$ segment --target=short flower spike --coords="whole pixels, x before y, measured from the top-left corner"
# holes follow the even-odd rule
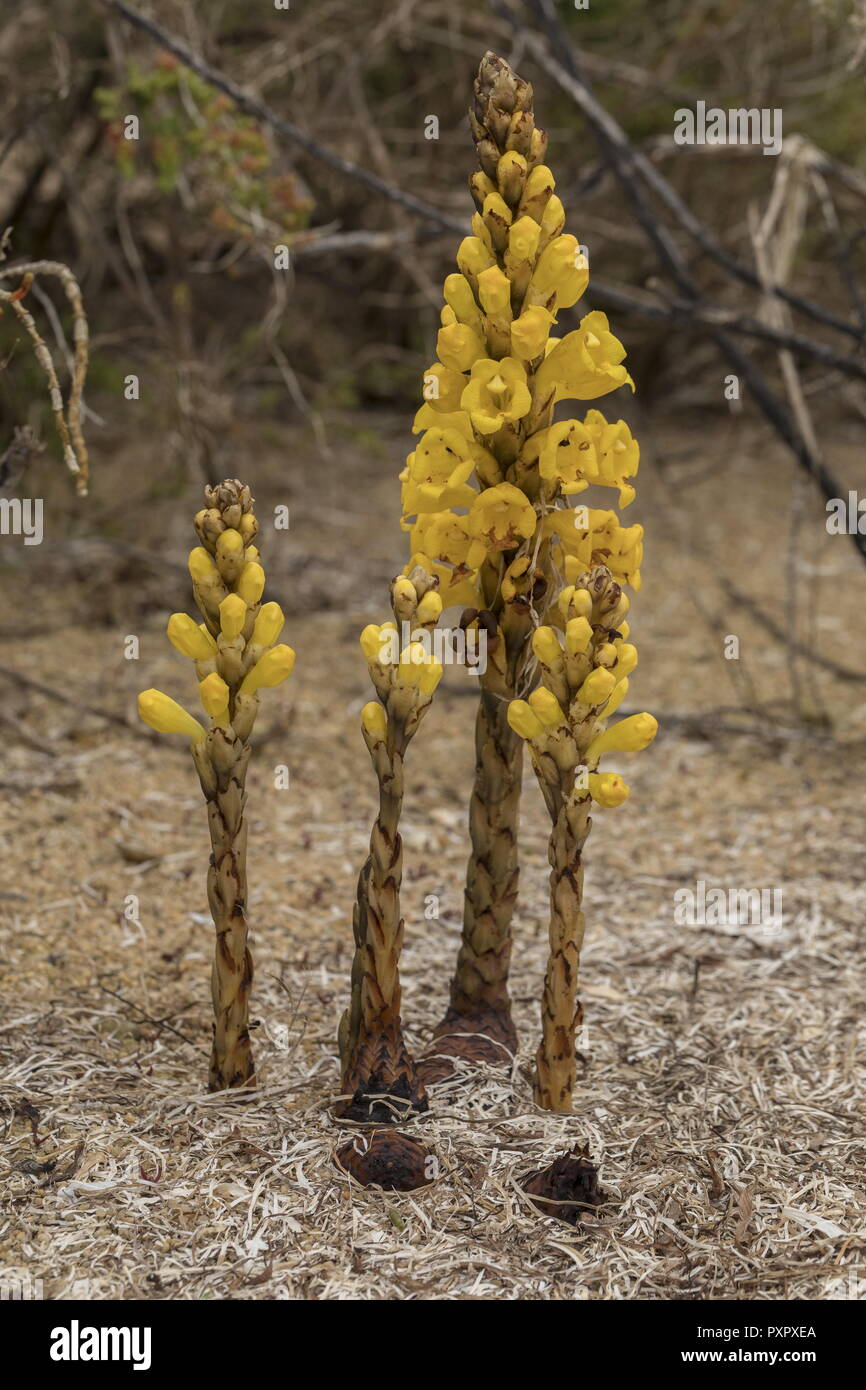
[[[188,556],[195,600],[204,621],[199,625],[186,614],[174,614],[168,623],[168,636],[175,647],[195,663],[200,701],[211,722],[207,730],[171,698],[151,689],[138,696],[141,719],[162,732],[178,732],[190,737],[193,759],[208,807],[212,853],[208,875],[208,895],[217,936],[212,982],[214,1021],[209,1083],[211,1091],[255,1085],[255,1071],[250,1041],[249,996],[254,968],[248,947],[246,862],[245,779],[251,750],[249,740],[258,708],[257,689],[278,684],[291,672],[295,656],[289,647],[272,645],[283,627],[283,615],[277,603],[258,604],[264,587],[264,571],[252,542],[258,530],[249,489],[235,478],[205,489],[206,505],[194,518],[200,544]]]

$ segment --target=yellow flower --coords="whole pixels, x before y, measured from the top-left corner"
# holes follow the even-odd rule
[[[597,668],[588,675],[582,684],[578,692],[578,699],[584,704],[594,707],[603,705],[608,699],[613,691],[616,683],[614,676],[610,671],[603,668]]]
[[[262,606],[256,618],[250,640],[252,644],[268,647],[274,642],[279,635],[284,624],[284,614],[278,603],[271,601]]]
[[[437,414],[455,412],[459,410],[462,396],[466,383],[466,378],[461,372],[455,371],[437,362],[427,369],[424,374],[422,394],[426,405]]]
[[[456,322],[440,329],[437,339],[437,356],[446,369],[461,373],[469,370],[475,361],[485,356],[486,346],[484,340],[473,327]]]
[[[195,743],[206,737],[206,732],[201,724],[175,701],[163,693],[155,689],[150,689],[140,693],[138,697],[138,711],[142,720],[158,732],[169,733],[183,733]]]
[[[575,588],[574,584],[570,584],[561,591],[558,601],[558,607],[564,619],[568,620],[580,617],[589,619],[593,608],[593,598],[586,588]]]
[[[595,447],[589,430],[577,420],[567,420],[553,425],[532,438],[524,450],[524,455],[529,462],[537,455],[540,476],[550,483],[559,483],[564,493],[573,494],[586,489],[598,470]]]
[[[587,618],[583,616],[570,619],[567,623],[565,638],[566,649],[569,655],[577,655],[585,652],[592,638],[592,627]]]
[[[454,273],[446,277],[444,284],[444,297],[459,323],[468,325],[479,333],[483,332],[481,314],[469,283],[462,274]]]
[[[541,229],[539,223],[529,216],[522,216],[509,228],[507,249],[505,253],[505,265],[508,275],[513,279],[518,277],[523,267],[531,266],[536,256]]]
[[[525,370],[518,360],[507,357],[498,362],[488,359],[482,359],[473,365],[470,380],[463,391],[460,403],[463,409],[468,410],[473,425],[478,432],[485,435],[494,433],[506,423],[519,421],[530,411],[532,398],[526,382]]]
[[[167,627],[167,635],[176,649],[189,658],[195,660],[208,660],[215,655],[217,648],[211,635],[186,614],[176,613],[170,617]]]
[[[623,643],[618,647],[616,663],[612,669],[617,682],[626,677],[634,670],[638,663],[638,653],[636,648],[633,644]]]
[[[566,335],[548,354],[536,373],[535,394],[538,403],[546,402],[552,395],[556,400],[571,398],[589,400],[605,394],[626,383],[634,386],[629,374],[621,364],[625,355],[625,349],[609,330],[607,317],[601,311],[593,311],[582,319],[578,329]]]
[[[586,761],[594,760],[603,752],[633,752],[642,750],[652,742],[658,730],[658,722],[651,714],[645,712],[626,717],[593,739],[586,751]]]
[[[264,653],[259,660],[246,675],[240,687],[241,694],[251,694],[263,687],[273,687],[279,685],[291,674],[295,661],[295,652],[288,645],[281,644]]]
[[[504,482],[477,495],[467,518],[467,531],[472,540],[468,553],[468,564],[477,569],[489,552],[516,549],[521,541],[533,535],[537,524],[535,509],[519,488]]]
[[[511,602],[520,593],[527,593],[529,586],[527,573],[532,563],[531,556],[519,556],[510,563],[502,577],[501,586],[502,596],[505,602]]]
[[[511,283],[504,271],[497,265],[492,265],[478,276],[478,286],[479,298],[484,312],[494,319],[506,319],[509,323],[511,319]]]
[[[252,606],[256,604],[261,597],[264,588],[265,578],[264,570],[259,563],[254,561],[245,563],[236,584],[236,592],[247,605]]]
[[[565,715],[558,701],[553,693],[541,685],[530,694],[528,701],[529,707],[545,727],[551,729],[558,728],[566,723]]]
[[[203,547],[199,546],[194,548],[190,553],[188,561],[188,566],[191,577],[194,582],[204,583],[210,583],[219,578],[217,567],[209,552]]]
[[[609,699],[600,713],[600,718],[607,719],[618,710],[624,700],[629,688],[629,680],[626,678],[618,681]]]
[[[513,700],[508,704],[507,719],[510,727],[521,737],[528,739],[541,738],[545,732],[544,726],[529,704],[523,700]]]
[[[588,779],[590,794],[593,800],[605,808],[614,808],[623,803],[630,793],[630,789],[619,775],[612,773],[596,774],[590,773]]]
[[[387,718],[385,708],[377,701],[370,701],[362,707],[361,716],[363,729],[370,739],[375,741],[384,739],[387,732]]]
[[[538,295],[546,297],[552,293],[556,293],[556,309],[572,307],[585,292],[589,279],[589,269],[587,260],[574,236],[567,234],[554,237],[542,251],[532,275],[530,290],[534,298]]]
[[[219,535],[216,544],[216,555],[217,565],[221,575],[230,582],[234,580],[240,572],[244,562],[244,553],[245,545],[244,540],[240,532],[233,528],[228,528]]]
[[[435,561],[444,561],[459,567],[466,564],[471,541],[467,528],[467,518],[448,511],[420,515],[412,529],[411,538],[412,551],[422,553]]]
[[[467,483],[475,467],[474,451],[469,441],[456,430],[433,428],[426,431],[415,450],[407,459],[406,467],[401,474],[403,515],[437,512],[456,506],[469,507],[477,495],[477,490]]]
[[[412,642],[401,652],[397,675],[400,684],[415,687],[425,694],[432,694],[441,679],[443,672],[442,664],[434,659],[421,642]]]
[[[221,633],[227,638],[233,639],[240,634],[245,623],[248,611],[247,605],[238,593],[231,593],[219,604]]]
[[[540,626],[534,631],[531,644],[533,653],[542,665],[555,668],[562,664],[562,648],[556,633],[554,629],[548,626]]]
[[[492,253],[482,240],[475,236],[465,238],[458,249],[457,256],[457,263],[462,274],[471,282],[471,277],[479,275],[495,261]]]
[[[512,351],[525,361],[532,361],[543,353],[554,319],[547,309],[541,306],[535,306],[524,309],[519,318],[511,324],[511,341]]]
[[[434,409],[431,403],[425,401],[416,413],[413,421],[412,434],[419,434],[432,427],[454,429],[469,440],[474,438],[471,421],[467,412],[460,410],[447,411]]]
[[[199,692],[202,704],[205,710],[211,718],[218,722],[223,722],[227,714],[229,698],[229,688],[225,681],[214,671],[206,677],[199,685]]]
[[[443,610],[443,601],[438,591],[431,589],[423,596],[418,605],[416,616],[417,622],[422,625],[431,624],[437,622]]]
[[[635,496],[635,488],[627,481],[637,474],[640,456],[639,446],[625,421],[619,420],[610,424],[598,410],[592,409],[585,416],[584,425],[595,446],[595,474],[591,480],[606,486],[616,486],[619,490],[619,506],[623,508],[629,505]]]
[[[536,165],[528,175],[521,200],[520,212],[530,216],[541,225],[545,208],[556,186],[552,171],[546,165]]]

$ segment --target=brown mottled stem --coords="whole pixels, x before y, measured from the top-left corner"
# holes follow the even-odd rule
[[[508,981],[512,946],[511,925],[519,876],[517,836],[523,761],[523,741],[507,726],[507,701],[483,689],[476,718],[476,770],[469,815],[471,849],[466,876],[463,935],[451,989],[449,1009],[436,1030],[434,1052],[502,1063],[516,1050],[517,1038],[512,1020]],[[425,1076],[447,1075],[450,1068],[425,1063]],[[483,1035],[467,1038],[460,1034]]]
[[[343,1069],[341,1090],[346,1098],[337,1109],[343,1118],[376,1123],[394,1121],[427,1109],[427,1099],[401,1031],[399,960],[404,931],[399,898],[402,875],[402,843],[398,828],[403,796],[403,756],[406,740],[404,732],[391,730],[394,747],[382,740],[372,754],[379,785],[379,812],[371,833],[370,854],[359,876],[353,922],[356,950],[352,968],[352,1001],[340,1025],[340,1049]]]
[[[249,1033],[249,999],[254,969],[248,947],[246,862],[247,830],[244,818],[246,772],[251,748],[230,729],[214,727],[203,741],[193,745],[193,756],[207,804],[212,852],[208,874],[208,900],[217,935],[212,975],[214,1021],[209,1083],[210,1091],[255,1086],[255,1071]]]
[[[582,905],[583,880],[582,851],[591,826],[589,795],[584,793],[578,800],[573,795],[560,803],[553,824],[548,850],[551,869],[549,884],[550,908],[549,957],[542,998],[542,1038],[536,1054],[535,1100],[545,1109],[559,1113],[570,1113],[576,1076],[575,1053],[575,1033],[582,1020],[582,1007],[577,999],[579,960],[585,927]]]

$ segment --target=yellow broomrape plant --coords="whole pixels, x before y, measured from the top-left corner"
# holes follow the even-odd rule
[[[624,583],[639,589],[643,528],[622,526],[615,509],[575,508],[574,498],[592,485],[608,488],[620,509],[632,501],[640,451],[625,421],[609,421],[593,405],[580,420],[553,421],[555,402],[571,398],[590,403],[632,381],[623,365],[625,353],[602,312],[593,311],[560,337],[560,314],[581,298],[589,281],[588,259],[577,238],[565,230],[565,212],[545,159],[547,138],[534,122],[532,88],[491,52],[480,62],[469,119],[480,168],[468,181],[476,209],[471,233],[457,249],[457,270],[446,277],[436,362],[425,373],[415,431],[420,437],[401,474],[404,527],[410,534],[410,567],[420,564],[437,577],[443,603],[465,605],[463,624],[485,630],[488,650],[476,724],[476,770],[469,817],[471,839],[462,940],[447,1011],[435,1034],[438,1058],[460,1055],[502,1062],[517,1047],[508,989],[512,916],[518,885],[518,820],[524,740],[566,740],[548,759],[567,782],[572,744],[572,705],[581,684],[598,667],[582,708],[599,712],[595,700],[611,701],[634,660],[618,636],[601,642],[611,597]],[[557,797],[571,797],[564,783],[549,805],[556,814],[556,871],[563,883],[577,883],[576,865],[587,826],[575,810],[566,835]],[[564,1108],[567,1077],[553,1081],[546,1061],[542,1103]],[[535,681],[537,666],[555,703],[521,700]],[[607,781],[601,794],[611,803],[621,792]],[[576,969],[573,921],[567,962]],[[603,573],[606,597],[588,587]]]
[[[402,1034],[399,963],[404,927],[400,906],[403,849],[398,829],[403,797],[403,763],[406,750],[432,700],[443,669],[432,653],[430,636],[442,610],[437,578],[420,564],[392,583],[391,598],[395,622],[365,627],[359,640],[378,699],[365,705],[361,713],[362,732],[378,782],[380,807],[371,835],[369,855],[359,876],[353,922],[355,944],[350,1004],[341,1021],[338,1038],[342,1070],[342,1098],[337,1111],[341,1116],[364,1122],[390,1122],[427,1109],[427,1098]],[[406,623],[413,639],[401,651],[398,633]]]
[[[212,852],[208,874],[208,900],[217,934],[212,977],[214,1022],[209,1087],[212,1091],[255,1085],[255,1072],[249,1033],[249,996],[254,970],[248,944],[246,854],[245,783],[250,751],[249,739],[258,709],[258,689],[282,683],[292,671],[295,657],[291,647],[275,644],[285,621],[278,603],[261,603],[265,577],[254,541],[258,529],[249,488],[234,478],[204,492],[207,504],[194,518],[200,545],[190,553],[189,566],[195,599],[203,622],[178,612],[169,619],[167,634],[174,647],[194,662],[202,708],[209,721],[208,729],[167,695],[155,690],[144,691],[137,702],[141,718],[158,732],[183,734],[190,740],[192,755],[207,805]]]

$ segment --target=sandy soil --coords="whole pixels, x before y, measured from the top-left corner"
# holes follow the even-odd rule
[[[354,880],[365,853],[375,788],[356,722],[369,688],[356,637],[363,623],[385,614],[386,582],[403,561],[394,474],[406,445],[401,421],[331,422],[327,459],[300,433],[280,451],[248,441],[249,476],[264,519],[279,502],[292,506],[291,531],[264,537],[263,554],[299,660],[291,684],[264,699],[248,788],[258,1094],[234,1100],[206,1095],[211,931],[204,891],[207,851],[203,806],[187,753],[134,724],[134,694],[149,684],[191,701],[190,671],[162,636],[167,612],[188,606],[183,564],[198,492],[161,492],[147,470],[148,440],[97,473],[91,512],[73,511],[59,483],[43,547],[2,549],[2,926],[2,1119],[0,1265],[43,1279],[46,1298],[822,1298],[866,1296],[863,1184],[862,784],[866,733],[866,684],[799,662],[800,718],[793,709],[788,654],[723,586],[730,582],[782,628],[792,621],[786,576],[796,566],[799,640],[845,666],[862,669],[863,568],[846,538],[827,536],[819,502],[792,484],[791,464],[773,444],[735,419],[643,428],[645,453],[635,514],[647,527],[646,585],[634,607],[633,634],[642,656],[631,694],[663,723],[656,745],[627,766],[633,796],[622,809],[598,814],[587,852],[588,938],[581,969],[587,1020],[574,1116],[552,1118],[533,1107],[530,1084],[545,956],[546,818],[528,776],[513,988],[522,1046],[511,1076],[482,1072],[435,1091],[431,1115],[414,1126],[440,1157],[439,1181],[411,1196],[364,1191],[335,1170],[332,1156],[346,1132],[328,1113],[338,1082],[334,1031],[347,994]],[[473,714],[470,678],[451,671],[411,751],[405,823],[405,1021],[419,1048],[441,1013],[459,933]],[[517,1179],[578,1141],[588,1143],[609,1202],[578,1230],[534,1212]],[[673,892],[696,885],[781,890],[783,926],[678,925]],[[834,439],[832,460],[852,488],[866,481],[856,439]],[[139,637],[139,660],[123,659],[126,636]],[[740,637],[739,661],[724,660],[728,635]],[[22,684],[10,671],[47,685],[59,699]],[[278,766],[290,768],[289,789],[274,786]]]

